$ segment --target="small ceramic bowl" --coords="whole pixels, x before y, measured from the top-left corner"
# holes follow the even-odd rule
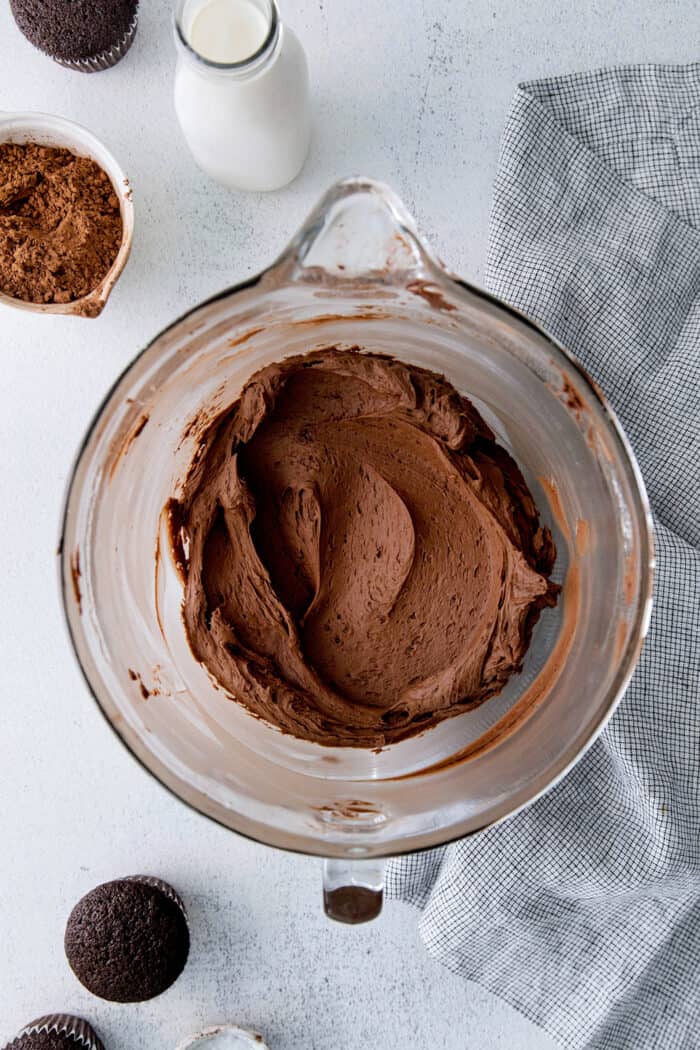
[[[38,313],[71,315],[93,318],[100,314],[129,257],[133,237],[134,215],[131,186],[125,174],[109,151],[93,134],[80,125],[59,116],[40,113],[25,112],[21,113],[0,113],[0,143],[9,142],[21,144],[32,142],[51,147],[66,148],[78,155],[92,158],[109,176],[120,203],[123,231],[122,243],[112,266],[97,286],[88,295],[68,303],[34,303],[18,299],[0,292],[0,303],[22,310]]]
[[[260,1033],[233,1025],[222,1025],[209,1027],[190,1037],[179,1044],[177,1050],[267,1050],[267,1046]]]

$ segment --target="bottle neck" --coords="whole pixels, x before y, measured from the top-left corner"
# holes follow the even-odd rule
[[[221,77],[238,80],[245,80],[257,75],[272,63],[279,48],[282,30],[276,0],[240,0],[242,7],[253,7],[265,20],[266,32],[260,46],[244,59],[230,62],[215,60],[198,50],[193,39],[193,26],[196,19],[208,5],[206,0],[177,0],[174,17],[174,28],[176,45],[180,56],[204,76]]]

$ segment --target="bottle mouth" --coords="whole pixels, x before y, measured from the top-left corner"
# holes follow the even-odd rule
[[[267,16],[268,28],[264,40],[258,48],[244,59],[234,62],[222,62],[213,60],[203,55],[191,44],[186,27],[187,15],[194,5],[192,0],[178,0],[175,8],[173,21],[176,43],[180,51],[189,59],[201,68],[224,74],[249,74],[258,68],[275,49],[280,33],[280,21],[276,0],[250,0]]]

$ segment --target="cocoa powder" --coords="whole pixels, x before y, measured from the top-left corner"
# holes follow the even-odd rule
[[[0,147],[0,291],[15,298],[34,303],[69,303],[82,298],[95,289],[112,266],[121,245],[123,230],[119,201],[109,178],[94,160],[73,154],[70,150],[31,144],[2,143]]]

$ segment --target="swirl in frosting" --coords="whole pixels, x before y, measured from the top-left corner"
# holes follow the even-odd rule
[[[239,399],[205,429],[179,499],[169,506],[180,553],[186,550],[183,616],[192,652],[227,692],[256,715],[285,732],[325,745],[377,748],[414,735],[497,694],[521,666],[539,610],[555,604],[559,587],[548,579],[556,555],[551,533],[539,523],[537,508],[516,463],[500,445],[474,405],[442,376],[379,354],[331,348],[266,366],[248,381]]]

